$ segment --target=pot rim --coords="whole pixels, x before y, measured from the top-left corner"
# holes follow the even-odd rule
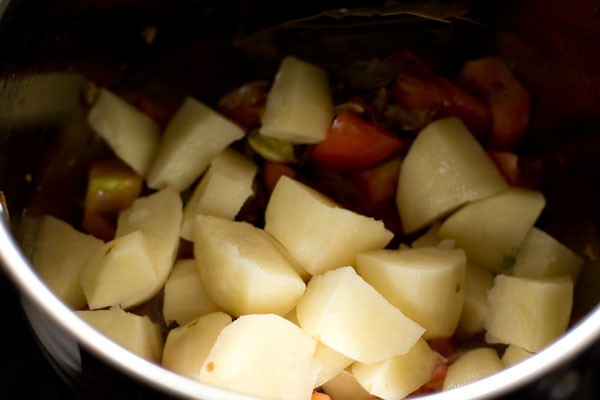
[[[157,390],[183,398],[247,400],[253,398],[200,383],[178,375],[141,358],[125,349],[98,332],[81,319],[50,291],[37,275],[17,244],[6,224],[3,221],[0,225],[0,260],[4,268],[20,290],[21,294],[29,299],[90,352],[117,369]],[[431,400],[453,399],[472,400],[502,395],[515,390],[568,362],[593,344],[600,336],[600,305],[596,307],[561,337],[537,354],[513,366],[473,383],[445,392],[430,394],[424,397]]]

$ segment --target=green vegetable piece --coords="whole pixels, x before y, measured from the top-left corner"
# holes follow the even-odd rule
[[[257,131],[252,131],[248,137],[248,143],[254,151],[256,151],[259,155],[267,160],[275,162],[295,162],[296,160],[294,152],[294,147],[291,142],[262,135]]]
[[[127,190],[134,185],[131,179],[127,177],[115,176],[98,176],[90,180],[89,187],[91,191],[96,192],[101,192],[113,194],[117,194],[122,191]]]

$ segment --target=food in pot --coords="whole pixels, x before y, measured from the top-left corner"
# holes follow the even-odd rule
[[[165,113],[144,114],[114,92],[102,87],[89,110],[89,124],[113,150],[113,159],[94,161],[90,168],[80,226],[71,226],[49,215],[43,218],[33,262],[51,289],[86,320],[126,348],[194,380],[259,397],[292,399],[343,398],[349,389],[359,398],[398,398],[453,388],[487,376],[544,348],[568,329],[574,288],[583,260],[537,225],[547,200],[536,184],[539,172],[535,163],[521,163],[518,148],[526,132],[531,106],[530,95],[502,60],[491,56],[466,62],[456,78],[444,76],[410,50],[376,65],[393,65],[390,76],[375,87],[355,88],[343,79],[334,81],[324,68],[292,56],[284,58],[272,82],[252,81],[224,95],[215,108],[191,97],[185,98],[159,138],[158,130]],[[158,315],[147,310],[161,304]]]

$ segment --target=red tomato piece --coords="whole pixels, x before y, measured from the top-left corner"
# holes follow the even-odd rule
[[[437,76],[432,79],[440,89],[442,96],[438,109],[441,117],[445,117],[454,116],[459,117],[476,137],[481,138],[485,137],[489,129],[492,122],[492,112],[487,104],[472,94],[442,76]]]
[[[515,153],[500,151],[491,151],[491,150],[487,152],[490,157],[506,180],[509,185],[514,186],[519,182],[520,178],[519,161],[519,157]]]
[[[511,150],[522,141],[528,128],[531,111],[531,97],[529,92],[518,80],[509,68],[505,61],[497,57],[487,57],[466,62],[459,75],[463,82],[484,94],[490,105],[493,119],[489,143],[491,148],[498,150]]]
[[[401,73],[396,79],[393,90],[395,97],[399,104],[409,110],[428,109],[433,111],[437,110],[439,105],[442,94],[440,88],[430,79],[407,73]]]
[[[540,159],[523,157],[511,152],[488,150],[487,152],[509,184],[509,185],[532,189],[538,188],[541,181],[541,163]]]
[[[265,185],[269,194],[273,191],[280,177],[285,175],[291,178],[295,178],[296,172],[292,167],[283,163],[265,160],[263,167],[262,172],[263,181]]]
[[[441,338],[431,339],[427,341],[431,349],[437,352],[443,356],[443,357],[448,358],[452,357],[456,352],[456,345],[451,337]]]
[[[311,400],[331,400],[331,397],[326,394],[321,392],[313,391],[311,398]]]
[[[355,173],[354,180],[364,197],[365,202],[375,207],[379,207],[387,204],[395,198],[401,162],[401,158],[397,157],[375,167]]]
[[[491,126],[492,115],[488,105],[478,98],[444,77],[436,75],[421,76],[402,72],[398,77],[394,85],[393,91],[398,104],[410,111],[426,110],[431,120],[435,118],[454,116],[459,117],[476,137],[483,138]]]
[[[352,112],[344,110],[338,114],[330,128],[325,139],[313,147],[311,153],[311,158],[315,161],[333,169],[342,170],[357,170],[375,165],[385,160],[405,147],[405,141],[393,135],[381,128],[369,122]]]

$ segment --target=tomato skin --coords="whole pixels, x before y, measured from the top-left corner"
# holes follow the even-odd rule
[[[528,129],[531,112],[531,97],[529,92],[517,79],[504,60],[497,57],[487,57],[466,62],[460,73],[460,78],[462,82],[483,94],[490,105],[492,114],[492,124],[489,142],[490,149],[498,150],[512,150],[521,142]]]
[[[324,393],[313,391],[313,392],[311,396],[311,400],[331,400],[331,397]]]
[[[262,174],[263,182],[269,194],[273,191],[278,181],[281,176],[287,176],[291,178],[296,178],[296,171],[290,166],[284,163],[276,162],[265,160],[263,165]]]
[[[492,122],[492,111],[486,103],[464,89],[447,79],[440,76],[435,76],[434,81],[441,91],[443,97],[439,109],[440,116],[443,117],[455,116],[460,118],[475,136],[481,139],[486,136]]]
[[[437,352],[443,356],[443,357],[448,358],[452,357],[457,351],[456,345],[454,341],[451,337],[442,338],[432,339],[428,340],[428,344],[431,348],[433,350]]]
[[[423,76],[407,73],[403,73],[398,76],[394,85],[393,90],[396,100],[400,105],[410,111],[424,110],[429,115],[429,119],[426,123],[438,118],[453,116],[459,117],[477,138],[484,138],[490,127],[492,119],[492,113],[487,104],[469,92],[445,78],[435,74]]]
[[[360,170],[377,164],[385,160],[405,147],[405,141],[389,133],[383,129],[365,120],[353,112],[343,110],[337,115],[330,128],[325,139],[312,148],[310,156],[317,163],[335,170]]]
[[[357,172],[352,178],[363,195],[365,203],[369,204],[376,208],[384,206],[391,202],[395,197],[400,169],[401,163],[400,157],[396,157],[392,159],[372,168]]]
[[[508,184],[513,186],[517,184],[520,178],[519,163],[519,157],[515,153],[502,151],[497,151],[489,150],[487,152],[490,157],[506,180]]]
[[[393,90],[396,99],[400,105],[410,110],[425,109],[429,109],[433,111],[437,110],[441,99],[442,94],[440,89],[431,79],[420,77],[416,75],[408,73],[401,73],[396,79]]]

